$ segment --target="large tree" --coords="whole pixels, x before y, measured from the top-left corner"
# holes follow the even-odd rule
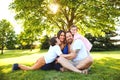
[[[76,24],[80,29],[82,34],[88,32],[95,36],[104,34],[104,30],[114,30],[115,23],[114,19],[120,16],[120,1],[118,0],[14,0],[12,4],[11,3],[10,8],[14,9],[16,13],[16,17],[14,18],[18,19],[23,20],[24,24],[24,28],[29,27],[29,29],[33,29],[31,28],[33,27],[39,30],[39,32],[46,29],[47,31],[49,28],[49,31],[53,32],[57,30],[58,29],[68,30],[72,24]],[[52,12],[49,7],[52,4],[57,4],[59,7],[57,12],[55,13]],[[56,7],[54,6],[53,6],[54,8]]]
[[[6,42],[8,41],[8,35],[12,34],[10,33],[14,31],[12,26],[9,21],[8,21],[4,19],[3,18],[0,22],[0,42],[1,54],[3,54],[4,47],[6,46]]]

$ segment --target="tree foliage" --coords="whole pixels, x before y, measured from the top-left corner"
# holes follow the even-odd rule
[[[6,42],[9,41],[10,36],[11,32],[14,32],[12,25],[11,26],[10,22],[6,21],[8,20],[2,19],[0,22],[0,42],[1,54],[3,54],[3,50],[6,45]]]
[[[97,51],[110,50],[115,50],[116,48],[116,50],[120,48],[119,45],[115,45],[112,43],[116,41],[113,41],[109,38],[112,37],[113,37],[117,35],[118,34],[113,31],[103,31],[105,32],[105,36],[101,36],[97,37],[90,35],[92,34],[87,34],[84,36],[88,38],[86,39],[90,39],[88,40],[92,43],[93,47],[92,45],[92,51]]]
[[[17,44],[17,37],[15,33],[15,31],[11,30],[7,36],[6,44],[5,44],[7,49],[16,49],[15,45]]]
[[[35,33],[41,32],[46,29],[47,30],[48,30],[51,32],[58,30],[58,29],[69,30],[69,29],[72,24],[76,24],[80,29],[81,34],[82,33],[86,33],[88,32],[95,36],[101,35],[105,35],[104,30],[114,30],[115,23],[114,19],[120,16],[120,1],[118,0],[14,0],[12,4],[11,3],[10,8],[14,9],[16,13],[16,17],[14,18],[18,19],[23,20],[24,24],[24,28],[29,27],[28,29],[32,29],[33,31],[35,28]],[[49,9],[49,5],[51,4],[58,4],[59,6],[59,8],[56,14],[55,14]]]
[[[36,39],[37,41],[37,36],[35,32],[35,30],[24,28],[26,29],[22,32],[20,32],[22,33],[18,35],[18,44],[20,44],[21,48],[22,49],[26,48],[30,48],[32,52],[32,49],[33,43]]]
[[[41,40],[41,47],[39,48],[44,49],[48,49],[50,45],[49,44],[49,40],[50,40],[48,36],[46,34]]]

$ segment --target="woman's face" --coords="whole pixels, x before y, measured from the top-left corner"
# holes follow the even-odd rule
[[[65,41],[65,34],[66,33],[62,32],[59,37],[59,39],[61,42]]]

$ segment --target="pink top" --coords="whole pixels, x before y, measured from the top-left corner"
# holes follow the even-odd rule
[[[90,51],[92,47],[92,45],[88,39],[77,33],[74,35],[74,40],[79,39],[81,39],[85,45],[85,46],[87,50],[87,51],[91,52]]]

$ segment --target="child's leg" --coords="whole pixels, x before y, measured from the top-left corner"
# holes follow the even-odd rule
[[[44,64],[45,66],[45,60],[43,56],[39,58],[36,63],[32,66],[31,67],[19,64],[18,65],[20,69],[25,70],[36,70],[43,66]]]
[[[23,70],[31,70],[31,67],[20,64],[18,64],[18,67]]]

